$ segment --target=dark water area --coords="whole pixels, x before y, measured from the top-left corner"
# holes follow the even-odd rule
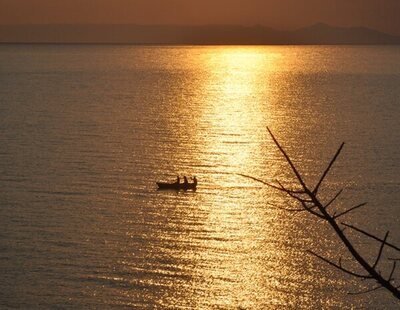
[[[295,206],[294,202],[278,192],[237,174],[247,174],[268,181],[279,180],[291,186],[296,181],[265,128],[270,127],[309,183],[314,184],[342,141],[347,143],[321,193],[326,200],[337,189],[346,188],[337,211],[367,200],[367,206],[348,215],[342,219],[382,237],[390,229],[390,242],[400,245],[400,46],[257,46],[251,47],[215,46],[0,45],[0,258],[0,307],[39,308],[56,307],[89,308],[119,307],[185,309],[347,308],[396,309],[400,304],[384,290],[362,295],[347,295],[375,285],[338,272],[306,253],[311,249],[336,262],[342,255],[344,264],[353,265],[330,227],[309,215],[285,212],[272,206]],[[197,176],[199,183],[197,191],[157,191],[155,181],[173,181],[178,175]],[[379,244],[349,232],[356,246],[371,260],[379,250]],[[397,255],[387,250],[385,258]],[[381,265],[384,272],[391,266]],[[394,276],[400,279],[400,268]]]

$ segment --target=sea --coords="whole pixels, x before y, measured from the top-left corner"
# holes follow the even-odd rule
[[[299,183],[268,130],[274,135],[310,188],[314,187],[342,142],[344,147],[318,192],[319,199],[325,204],[341,189],[343,193],[328,209],[331,214],[339,214],[364,201],[368,204],[338,218],[338,223],[347,223],[383,239],[388,230],[388,242],[400,247],[400,46],[180,46],[1,44],[0,53],[0,308],[111,309],[399,309],[399,301],[385,289],[362,293],[377,286],[376,282],[352,277],[312,255],[311,251],[350,270],[363,273],[326,222],[307,212],[302,212],[297,200],[265,184],[280,184],[298,190]],[[372,265],[380,249],[380,243],[348,227],[344,233]],[[198,177],[197,191],[158,191],[156,181],[174,182],[178,176]],[[377,267],[386,278],[400,253],[386,245]],[[400,285],[400,265],[394,273],[395,285]]]

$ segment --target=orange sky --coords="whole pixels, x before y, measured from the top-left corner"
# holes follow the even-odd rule
[[[400,35],[400,0],[238,0],[0,0],[0,24],[31,23],[125,23],[148,24],[231,24],[250,25],[259,24],[281,29],[291,29],[308,25],[318,22],[323,22],[340,26],[365,26]]]

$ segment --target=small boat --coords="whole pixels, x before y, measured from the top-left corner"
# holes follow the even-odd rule
[[[173,182],[175,183],[161,182],[156,182],[158,189],[163,190],[169,189],[172,190],[196,190],[197,186],[197,179],[195,182],[191,183],[181,183]]]

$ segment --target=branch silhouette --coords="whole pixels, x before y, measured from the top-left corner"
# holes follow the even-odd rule
[[[361,274],[348,269],[342,266],[341,257],[338,263],[333,262],[312,251],[307,251],[312,255],[341,271],[355,277],[369,280],[373,280],[379,285],[365,291],[351,294],[355,295],[374,291],[383,288],[389,291],[395,298],[400,299],[400,295],[399,286],[396,286],[394,277],[397,259],[388,259],[394,261],[389,275],[385,276],[377,269],[381,261],[385,246],[394,249],[400,253],[400,248],[388,242],[389,230],[383,239],[380,238],[350,224],[344,223],[338,223],[337,219],[349,213],[366,205],[366,203],[362,203],[343,211],[338,214],[329,212],[328,207],[333,205],[344,189],[339,190],[335,196],[328,202],[324,204],[318,196],[319,191],[323,182],[328,175],[332,167],[338,158],[345,144],[342,143],[332,158],[313,189],[308,186],[289,156],[268,127],[267,128],[270,136],[290,167],[298,182],[300,190],[288,189],[277,180],[275,184],[267,182],[255,177],[242,174],[240,175],[261,183],[267,186],[277,190],[287,195],[299,203],[301,207],[296,209],[292,208],[280,208],[284,210],[299,212],[304,211],[325,221],[329,224],[336,234],[336,235],[348,251],[355,262],[363,269],[365,273]],[[379,251],[372,264],[356,249],[351,241],[344,233],[345,228],[349,228],[368,237],[380,243]]]

